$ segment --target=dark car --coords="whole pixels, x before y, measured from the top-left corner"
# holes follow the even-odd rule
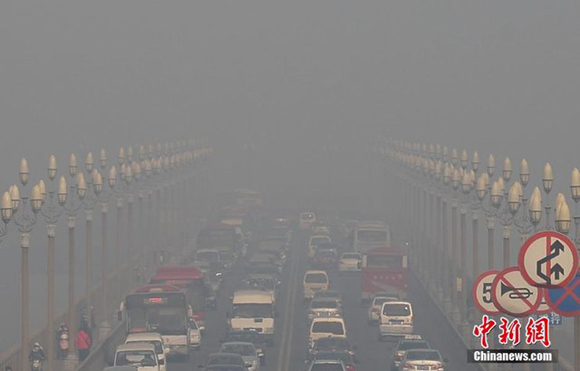
[[[325,338],[321,338],[315,341],[310,351],[309,357],[315,357],[318,352],[327,351],[345,351],[349,353],[356,359],[354,352],[357,348],[351,344],[349,340],[345,338],[335,337],[327,337]]]
[[[356,364],[358,363],[351,353],[347,351],[340,351],[330,350],[328,351],[321,351],[317,353],[313,356],[313,361],[322,360],[338,360],[342,361],[345,366],[347,367],[347,371],[356,371]]]
[[[267,344],[267,340],[261,334],[254,330],[241,330],[239,331],[231,331],[227,333],[226,337],[222,342],[248,342],[253,343],[259,356],[261,365],[266,365],[266,356],[265,349]]]
[[[232,366],[241,367],[246,370],[246,364],[243,359],[239,354],[229,353],[213,353],[208,355],[205,365],[199,365],[200,368],[204,368],[204,370],[214,370],[217,368],[211,368],[211,366]]]
[[[335,249],[330,249],[322,248],[318,247],[316,250],[311,262],[311,266],[314,268],[330,270],[333,270],[337,268],[338,260],[338,255]]]

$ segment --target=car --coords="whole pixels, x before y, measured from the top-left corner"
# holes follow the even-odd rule
[[[219,250],[219,257],[220,261],[223,265],[223,266],[226,271],[230,271],[233,267],[237,259],[236,253],[232,251],[223,249],[224,250]]]
[[[229,353],[213,353],[208,355],[205,364],[197,366],[206,370],[210,370],[210,367],[219,365],[221,366],[225,365],[232,366],[238,366],[243,367],[245,370],[247,366],[243,359],[239,354]]]
[[[429,344],[426,340],[422,340],[419,335],[412,335],[403,340],[398,341],[393,349],[393,353],[391,363],[391,371],[398,371],[401,363],[407,351],[411,349],[429,349],[431,348]]]
[[[315,341],[321,338],[330,337],[334,337],[347,338],[347,332],[344,319],[342,318],[326,317],[321,318],[314,318],[311,322],[309,333],[309,346],[312,347]]]
[[[127,335],[125,344],[142,343],[148,343],[152,344],[155,348],[159,364],[159,371],[166,371],[166,365],[168,357],[169,352],[169,348],[165,346],[162,336],[158,333],[135,333]]]
[[[311,258],[315,255],[315,252],[318,246],[325,244],[329,244],[333,242],[332,241],[331,238],[327,235],[313,235],[309,238],[308,247],[308,257]]]
[[[215,249],[200,249],[195,252],[195,261],[217,262],[221,263],[220,255],[219,250]]]
[[[379,296],[375,296],[371,302],[368,311],[368,321],[369,325],[373,325],[379,321],[381,308],[383,303],[387,302],[398,301],[398,299],[394,297]]]
[[[333,270],[337,268],[338,258],[337,253],[335,249],[324,248],[318,247],[315,251],[314,255],[311,261],[311,267],[319,269]]]
[[[137,368],[133,366],[109,366],[111,367],[106,367],[102,370],[105,371],[137,371]]]
[[[362,255],[357,252],[344,252],[340,257],[338,265],[339,272],[360,272],[362,267]]]
[[[225,340],[220,341],[223,343],[228,342],[248,342],[253,343],[256,350],[260,359],[260,363],[262,366],[266,365],[266,354],[265,349],[268,343],[267,339],[260,333],[254,330],[240,330],[236,331],[229,331],[226,335]]]
[[[438,350],[432,349],[411,349],[406,352],[404,357],[401,362],[400,370],[403,371],[429,370],[436,371],[444,371],[444,367],[447,360],[443,358]]]
[[[350,352],[345,351],[329,350],[324,351],[317,352],[314,356],[313,362],[314,361],[327,360],[339,360],[343,362],[346,367],[347,371],[356,371],[356,365],[358,362],[353,356]]]
[[[314,293],[319,290],[328,290],[329,286],[329,279],[326,271],[322,270],[308,270],[305,274],[303,280],[303,291],[304,299],[307,300],[314,298]]]
[[[326,235],[330,236],[330,232],[327,226],[316,226],[314,228],[313,226],[312,234],[319,235]]]
[[[312,362],[308,370],[309,371],[347,371],[347,369],[343,362],[339,360],[319,360]]]
[[[276,299],[280,282],[274,275],[268,274],[252,274],[242,281],[242,285],[244,289],[260,290],[269,292],[272,296],[275,301]]]
[[[212,365],[204,368],[205,371],[246,371],[247,369],[246,367],[238,365]]]
[[[117,347],[115,354],[113,366],[131,366],[136,367],[138,371],[159,371],[159,364],[155,347],[152,343],[132,343],[130,344],[122,344]]]
[[[336,301],[338,303],[342,303],[342,298],[340,292],[333,290],[319,290],[314,292],[313,300],[316,299],[332,299]]]
[[[310,302],[308,310],[308,324],[315,318],[324,317],[342,317],[343,313],[341,304],[332,298],[320,298],[318,299],[314,299]]]
[[[200,349],[201,347],[201,343],[202,335],[200,327],[199,328],[198,324],[196,320],[190,317],[188,320],[188,326],[190,343],[190,347],[194,349]]]
[[[260,359],[258,355],[257,351],[253,343],[249,342],[226,342],[228,343],[223,343],[218,353],[232,353],[239,354],[243,359],[249,371],[258,371],[260,366]]]
[[[379,342],[385,339],[391,339],[404,338],[405,336],[413,333],[413,309],[411,303],[402,301],[394,301],[390,302],[384,302],[380,311]]]
[[[319,339],[315,341],[312,347],[309,352],[309,356],[312,357],[316,356],[317,353],[323,351],[345,351],[351,354],[356,360],[355,353],[356,347],[352,345],[348,339],[343,337],[325,337]]]

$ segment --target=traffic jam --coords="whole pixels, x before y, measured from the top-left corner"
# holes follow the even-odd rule
[[[392,246],[390,228],[381,221],[334,220],[327,223],[313,211],[289,215],[265,212],[259,193],[247,190],[236,190],[221,198],[234,200],[231,204],[217,206],[185,256],[161,258],[148,281],[128,295],[120,307],[117,320],[125,322],[126,342],[117,346],[107,371],[136,369],[141,371],[191,370],[195,368],[209,371],[274,370],[335,371],[382,370],[399,371],[448,369],[446,357],[423,336],[415,324],[417,315],[409,294],[409,272],[406,252]],[[374,348],[372,358],[360,355]]]

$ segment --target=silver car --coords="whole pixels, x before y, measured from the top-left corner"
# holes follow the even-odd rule
[[[226,342],[220,347],[219,353],[223,353],[238,354],[242,357],[249,371],[258,371],[260,366],[260,361],[258,353],[253,343],[247,342]]]
[[[322,317],[342,317],[343,313],[341,304],[333,298],[321,298],[317,299],[313,299],[310,303],[308,310],[308,324],[315,318]]]

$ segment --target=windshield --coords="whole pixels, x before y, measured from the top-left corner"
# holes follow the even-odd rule
[[[411,350],[407,352],[406,356],[407,360],[421,360],[438,361],[442,360],[438,352],[434,350]]]
[[[186,312],[185,308],[177,307],[144,307],[129,310],[129,323],[130,329],[135,330],[155,332],[165,335],[177,335],[184,334],[187,328],[186,323]]]
[[[153,341],[155,340],[149,341],[140,340],[136,340],[134,341],[127,341],[126,344],[135,343],[139,342],[140,343],[148,343],[154,345],[155,348],[155,352],[158,354],[163,354],[163,343],[162,345],[161,341]]]
[[[219,253],[216,251],[201,251],[196,253],[196,260],[200,261],[213,262],[218,262],[219,260]]]
[[[236,355],[221,354],[209,357],[207,364],[208,365],[241,365],[245,366],[245,363],[241,357],[242,356]]]
[[[139,366],[148,364],[156,366],[157,364],[154,353],[151,351],[123,351],[117,353],[115,361],[115,365],[118,366],[135,365]]]
[[[331,242],[330,238],[329,238],[325,236],[321,237],[313,237],[310,242],[310,245],[314,245],[317,246],[321,244],[329,243]]]
[[[395,300],[396,299],[384,297],[379,297],[381,298],[375,298],[373,304],[373,306],[381,306],[383,303]]]
[[[341,322],[315,322],[312,327],[312,333],[330,333],[336,335],[344,335],[344,328]]]
[[[336,256],[334,252],[330,250],[320,250],[316,252],[315,256],[318,258],[335,258]]]
[[[318,301],[314,300],[316,301],[312,301],[310,305],[311,309],[323,309],[327,308],[330,309],[334,309],[338,308],[338,304],[336,301],[328,300],[322,301]]]
[[[314,364],[311,369],[311,371],[344,371],[344,369],[340,363],[324,363],[322,364]]]
[[[233,307],[233,318],[273,318],[273,309],[271,304],[234,304]]]
[[[321,273],[316,273],[314,274],[307,274],[305,278],[305,282],[308,283],[328,283],[328,280],[326,275]]]
[[[275,281],[273,279],[269,278],[249,278],[246,282],[246,286],[260,289],[265,290],[274,290],[276,285]]]
[[[274,265],[270,263],[252,263],[246,268],[248,272],[248,273],[261,274],[273,274],[271,273],[277,274],[279,273],[278,268]]]
[[[347,339],[330,337],[328,338],[322,338],[317,340],[315,346],[316,349],[350,349],[350,344]]]
[[[223,344],[220,350],[220,352],[225,353],[233,353],[238,354],[242,356],[256,356],[256,351],[253,345],[254,344]]]
[[[327,291],[317,291],[315,294],[315,298],[330,298],[338,300],[340,299],[340,296],[338,292],[329,290],[325,290]]]
[[[403,265],[403,257],[400,255],[367,255],[367,266],[370,267],[398,268],[401,268]]]
[[[361,230],[357,232],[357,240],[364,243],[377,243],[386,244],[387,240],[387,231],[381,230]]]
[[[320,352],[315,355],[316,360],[339,360],[346,364],[354,364],[354,362],[350,353],[346,352],[339,352],[332,351],[328,352]]]
[[[411,314],[411,308],[409,304],[385,304],[383,310],[383,314],[389,316],[410,316]]]

